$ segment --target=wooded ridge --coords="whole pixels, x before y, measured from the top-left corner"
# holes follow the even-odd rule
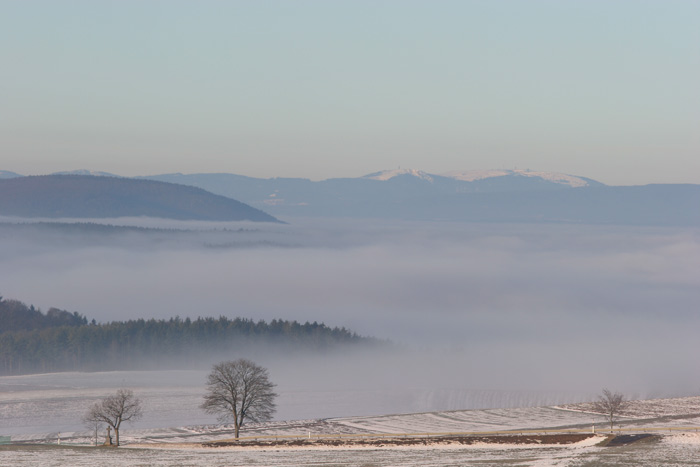
[[[322,323],[302,323],[286,320],[258,321],[242,318],[212,317],[156,319],[140,319],[99,324],[79,314],[53,308],[46,313],[16,300],[3,300],[0,296],[0,375],[70,371],[122,370],[193,364],[199,362],[202,356],[214,353],[258,349],[270,351],[327,350],[339,345],[378,344],[379,340],[360,336],[344,328],[330,327]]]

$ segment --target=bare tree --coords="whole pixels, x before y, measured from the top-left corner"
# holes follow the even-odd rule
[[[200,407],[208,413],[217,415],[221,422],[233,420],[235,432],[235,439],[239,438],[240,429],[246,421],[259,422],[270,420],[275,411],[276,407],[274,400],[277,395],[273,390],[276,385],[270,382],[267,369],[262,367],[247,359],[239,359],[234,361],[222,362],[214,365],[207,381],[207,393]]]
[[[98,432],[100,431],[102,427],[102,423],[101,421],[93,420],[86,420],[85,418],[84,422],[87,427],[91,430],[94,430],[95,442],[95,446],[98,446],[99,440]]]
[[[596,402],[593,403],[593,409],[597,412],[603,413],[610,422],[611,432],[613,429],[613,423],[620,413],[622,411],[629,405],[629,402],[622,393],[614,393],[608,389],[603,389],[603,391]]]
[[[140,399],[135,397],[132,390],[126,389],[119,389],[115,395],[109,396],[92,406],[82,420],[91,427],[101,423],[105,423],[114,430],[116,441],[116,446],[120,446],[120,434],[119,430],[122,422],[127,422],[134,421],[142,417],[143,413]]]

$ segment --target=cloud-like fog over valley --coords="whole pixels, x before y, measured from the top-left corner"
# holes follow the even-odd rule
[[[403,387],[590,392],[607,386],[642,395],[674,394],[695,392],[700,384],[697,368],[700,291],[700,234],[697,230],[573,225],[501,225],[298,220],[289,225],[255,226],[196,224],[161,225],[168,228],[226,228],[232,231],[166,232],[154,237],[137,232],[97,241],[94,235],[82,242],[60,241],[55,235],[19,238],[6,235],[0,244],[0,294],[46,309],[52,306],[78,312],[102,322],[138,318],[218,316],[326,322],[330,326],[344,326],[364,335],[391,339],[403,349],[383,356],[345,356],[342,368],[325,374],[355,387]],[[310,382],[312,366],[302,372]],[[178,241],[166,240],[180,234]]]

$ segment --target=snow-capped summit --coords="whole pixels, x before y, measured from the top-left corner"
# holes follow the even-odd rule
[[[561,173],[551,172],[546,172],[517,169],[510,170],[506,169],[498,169],[496,170],[484,170],[452,171],[440,175],[462,181],[469,182],[490,178],[513,175],[517,176],[532,177],[539,178],[554,183],[565,185],[572,187],[581,187],[593,185],[594,181],[581,177]]]
[[[397,168],[397,169],[381,171],[366,175],[361,178],[375,180],[386,181],[398,176],[407,175],[413,176],[433,183],[433,177],[425,172],[417,170],[411,169],[405,169]]]

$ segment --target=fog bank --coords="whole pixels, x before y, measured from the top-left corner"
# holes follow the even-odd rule
[[[167,228],[194,230],[230,229],[200,242],[195,235],[174,242],[139,234],[108,241],[61,242],[56,238],[3,238],[0,244],[0,295],[31,303],[45,310],[52,306],[78,312],[102,322],[125,319],[215,316],[318,321],[396,342],[401,351],[382,357],[364,355],[337,363],[314,362],[318,378],[358,389],[415,387],[431,391],[469,390],[594,392],[605,386],[643,396],[695,393],[700,384],[697,366],[700,290],[700,231],[681,229],[559,225],[499,225],[298,220],[294,224],[240,229],[240,225],[167,224]],[[313,371],[306,369],[297,389],[311,388]],[[282,371],[290,365],[269,361]],[[159,221],[149,220],[149,227],[159,227]]]

